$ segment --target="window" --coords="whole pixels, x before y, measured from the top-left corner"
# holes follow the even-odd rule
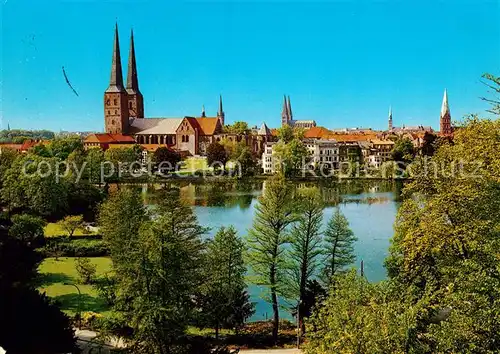
[[[113,102],[114,102],[114,105],[117,105],[117,100],[115,98]]]
[[[107,99],[106,101],[106,105],[108,105],[109,107],[110,103],[110,99]]]
[[[186,135],[186,142],[189,142],[189,135]]]
[[[114,112],[115,116],[117,114],[117,110],[115,110]]]
[[[132,109],[133,108],[133,104],[132,101],[129,101],[129,109]]]

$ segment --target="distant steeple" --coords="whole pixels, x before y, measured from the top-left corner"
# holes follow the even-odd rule
[[[142,94],[139,89],[137,70],[135,51],[134,36],[133,30],[131,29],[130,43],[128,63],[127,80],[126,90],[128,98],[128,103],[129,117],[140,118],[144,118],[144,105],[143,98]]]
[[[112,63],[111,74],[109,86],[106,92],[124,92],[122,71],[120,51],[119,42],[118,28],[116,22],[115,27],[114,42],[113,46]]]
[[[128,96],[123,84],[122,68],[121,63],[118,29],[117,24],[115,24],[115,29],[113,46],[112,63],[110,82],[109,85],[104,94],[104,108],[105,128],[107,133],[116,134],[125,134],[128,132],[130,115],[128,105]]]
[[[201,117],[206,117],[205,108],[205,107],[203,104],[202,107]]]
[[[222,95],[220,95],[219,102],[219,109],[217,113],[217,117],[219,120],[222,126],[224,126],[225,116],[224,109],[223,111]]]
[[[448,112],[448,115],[450,112],[448,102],[448,98],[447,91],[445,88],[441,109],[441,117],[445,116]]]
[[[8,123],[7,126],[7,131],[10,131],[10,123]]]
[[[393,130],[393,121],[392,112],[392,108],[390,105],[389,109],[389,113],[388,126],[388,130],[391,131]]]
[[[453,133],[453,129],[451,125],[451,115],[449,107],[448,100],[447,90],[445,89],[441,108],[440,121],[440,133],[443,135],[450,135]]]
[[[288,104],[286,95],[284,95],[284,98],[282,112],[281,116],[282,120],[282,126],[288,125],[289,123]]]
[[[293,116],[291,106],[290,96],[288,96],[288,114],[289,120],[293,120]]]
[[[133,30],[131,30],[130,45],[128,62],[127,81],[126,89],[128,94],[135,94],[140,92],[139,89],[135,54],[134,37]]]

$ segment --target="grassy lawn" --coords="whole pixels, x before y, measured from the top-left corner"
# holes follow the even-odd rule
[[[67,232],[60,227],[57,223],[49,223],[45,226],[44,233],[46,237],[59,236],[67,235]],[[74,234],[74,236],[78,236],[89,235],[95,234],[95,232],[87,232],[85,233],[83,229],[77,229]]]
[[[39,270],[42,276],[42,283],[39,290],[46,293],[49,296],[60,302],[62,310],[72,315],[78,312],[78,306],[80,300],[81,312],[90,311],[101,313],[107,310],[106,305],[98,297],[91,285],[87,285],[79,284],[79,278],[75,268],[74,262],[75,258],[67,257],[60,257],[57,261],[53,258],[46,258],[40,266]],[[106,257],[89,258],[97,267],[97,276],[102,275],[110,271],[111,264],[111,260]],[[64,283],[76,284],[80,290],[82,294],[80,299],[76,288],[71,285],[64,285]]]

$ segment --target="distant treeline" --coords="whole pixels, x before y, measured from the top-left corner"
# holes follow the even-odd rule
[[[16,129],[12,130],[0,130],[0,143],[23,143],[26,139],[41,140],[45,140],[54,139],[55,135],[54,132],[47,130],[20,130]]]

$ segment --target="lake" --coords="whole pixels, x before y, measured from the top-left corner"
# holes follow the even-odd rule
[[[326,205],[323,222],[326,224],[337,206],[348,219],[351,228],[359,240],[355,243],[356,262],[353,266],[359,268],[360,260],[364,262],[365,276],[371,281],[379,281],[385,278],[386,274],[383,262],[388,253],[388,249],[393,232],[393,225],[398,207],[402,182],[398,181],[347,180],[340,182],[319,181],[315,182],[296,182],[298,188],[303,187],[317,186],[321,192]],[[245,236],[251,227],[258,198],[262,191],[264,181],[225,181],[217,182],[176,182],[165,185],[143,185],[142,190],[147,203],[151,203],[157,190],[166,187],[172,187],[179,188],[181,196],[188,204],[192,205],[201,225],[211,228],[207,237],[212,237],[219,227],[233,225],[241,237]],[[256,312],[250,320],[260,320],[272,317],[272,307],[260,297],[265,289],[250,285],[249,290],[252,301],[256,303]],[[288,311],[283,310],[282,317],[290,318]]]

